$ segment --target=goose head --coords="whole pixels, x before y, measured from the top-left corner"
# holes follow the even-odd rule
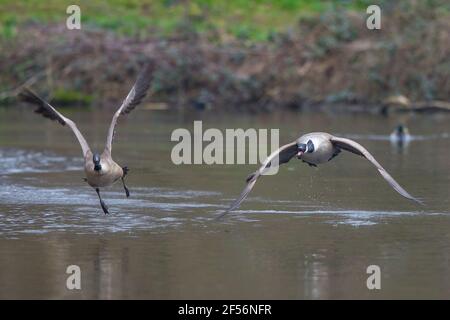
[[[398,136],[398,137],[402,137],[409,136],[409,131],[407,127],[401,124],[398,124],[393,133],[394,134]]]
[[[308,142],[306,143],[302,143],[298,142],[297,145],[297,158],[300,159],[301,159],[302,155],[306,153],[310,153],[314,152],[314,145],[312,141],[313,140],[308,140]]]
[[[94,169],[94,170],[98,172],[99,171],[101,171],[102,167],[100,163],[100,155],[98,153],[94,153],[93,157]]]

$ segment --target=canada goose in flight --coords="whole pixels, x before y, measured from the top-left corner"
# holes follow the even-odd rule
[[[121,115],[125,115],[132,111],[142,100],[145,96],[150,85],[151,75],[151,65],[149,64],[140,73],[134,85],[114,115],[109,128],[105,149],[101,154],[92,152],[88,144],[74,122],[60,113],[46,101],[38,96],[28,88],[23,88],[19,94],[19,98],[24,101],[38,106],[35,112],[49,119],[58,121],[63,126],[67,124],[72,130],[81,146],[84,159],[84,169],[86,176],[85,181],[96,190],[102,208],[104,213],[108,214],[108,208],[102,199],[100,193],[100,188],[109,186],[121,179],[127,198],[130,194],[124,180],[129,168],[120,166],[112,159],[111,152],[115,129],[118,119]]]
[[[329,161],[335,157],[343,150],[348,151],[363,157],[370,161],[378,170],[383,177],[399,194],[408,199],[421,203],[421,201],[413,197],[396,182],[389,174],[363,146],[352,140],[344,138],[336,137],[330,134],[322,132],[315,132],[303,135],[295,141],[285,145],[276,150],[266,159],[261,167],[255,172],[249,175],[246,180],[247,184],[238,199],[234,201],[228,209],[217,217],[220,218],[238,207],[248,195],[254,186],[258,178],[268,170],[272,165],[272,160],[274,166],[281,164],[286,163],[295,156],[312,167]]]

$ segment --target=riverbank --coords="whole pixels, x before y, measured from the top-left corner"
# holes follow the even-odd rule
[[[191,108],[203,110],[259,112],[280,109],[301,109],[335,105],[345,109],[378,110],[393,96],[405,96],[411,105],[450,101],[450,18],[448,4],[438,1],[431,6],[422,2],[407,1],[383,9],[382,30],[367,30],[365,10],[356,10],[343,7],[331,7],[305,16],[285,30],[267,34],[259,41],[253,36],[240,36],[231,32],[217,34],[217,28],[204,29],[188,14],[179,26],[168,32],[148,32],[152,28],[145,26],[140,34],[128,33],[120,29],[83,26],[82,30],[67,30],[64,23],[57,23],[51,19],[35,21],[24,20],[17,23],[9,36],[5,36],[5,22],[0,45],[0,104],[10,104],[18,86],[25,83],[63,105],[73,104],[103,106],[116,106],[129,89],[143,63],[149,58],[157,62],[149,108]]]

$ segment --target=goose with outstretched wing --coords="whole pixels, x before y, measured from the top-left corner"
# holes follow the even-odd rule
[[[125,115],[132,111],[142,100],[145,96],[150,86],[152,75],[152,64],[147,64],[140,73],[134,85],[121,105],[114,115],[109,129],[105,149],[101,154],[92,152],[88,144],[74,122],[68,118],[64,116],[46,101],[31,90],[27,88],[23,88],[19,94],[19,98],[26,102],[37,106],[35,112],[45,117],[58,122],[65,127],[66,123],[72,130],[81,146],[84,159],[84,169],[86,176],[85,181],[96,190],[102,209],[105,214],[109,213],[108,208],[102,199],[100,193],[100,188],[107,187],[113,184],[120,179],[123,185],[127,198],[130,194],[124,179],[128,171],[128,167],[121,167],[113,160],[111,155],[113,138],[114,138],[115,127],[120,116]]]
[[[401,195],[406,198],[422,204],[420,200],[411,195],[397,183],[394,179],[363,146],[353,140],[337,137],[324,132],[316,132],[303,135],[294,142],[284,145],[269,156],[258,170],[247,177],[247,184],[239,197],[222,213],[217,217],[220,218],[239,207],[239,205],[243,202],[254,186],[258,178],[266,172],[270,167],[289,162],[294,156],[311,166],[315,166],[329,161],[335,157],[343,150],[348,151],[357,155],[364,157],[374,165],[385,180],[389,183],[391,187]]]

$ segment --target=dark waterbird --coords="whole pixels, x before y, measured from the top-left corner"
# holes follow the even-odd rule
[[[382,176],[390,185],[397,192],[404,197],[422,204],[420,200],[412,196],[395,181],[392,177],[376,160],[365,148],[353,140],[337,137],[324,132],[315,132],[303,135],[294,142],[284,145],[274,152],[266,159],[261,167],[255,172],[249,175],[246,180],[247,184],[238,199],[233,202],[229,208],[217,217],[220,218],[238,207],[243,202],[254,186],[258,178],[265,173],[268,169],[290,161],[295,156],[299,159],[308,164],[315,167],[319,164],[325,163],[336,157],[342,150],[348,151],[355,154],[363,157],[370,161],[377,169]]]
[[[390,135],[390,139],[391,143],[399,148],[402,148],[407,146],[411,140],[411,136],[409,132],[409,130],[405,125],[401,124],[399,124]]]
[[[60,113],[46,101],[40,97],[28,88],[23,88],[19,94],[19,98],[24,101],[38,106],[35,112],[45,117],[58,122],[63,126],[68,125],[72,130],[81,146],[84,159],[84,169],[86,176],[85,181],[96,190],[102,209],[105,214],[109,213],[108,208],[102,199],[100,193],[100,188],[106,187],[111,185],[121,179],[127,198],[130,194],[124,179],[128,172],[128,168],[119,166],[112,158],[111,154],[112,150],[112,145],[115,132],[115,127],[120,116],[128,114],[141,102],[149,88],[152,75],[152,69],[151,64],[147,64],[140,73],[134,85],[114,115],[109,128],[105,149],[101,154],[92,152],[88,144],[74,122]]]

